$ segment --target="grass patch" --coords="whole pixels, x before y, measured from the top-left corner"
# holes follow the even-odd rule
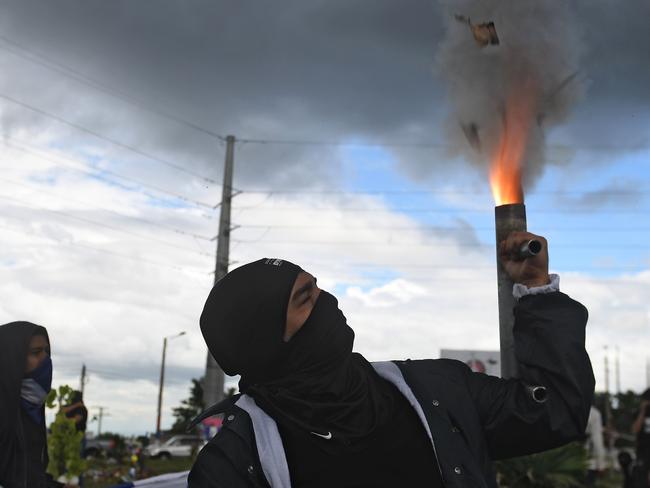
[[[84,484],[85,488],[107,488],[122,483],[129,478],[129,471],[134,465],[126,460],[119,462],[114,459],[94,459],[88,460],[88,468],[84,476]],[[156,459],[145,459],[143,467],[136,472],[136,479],[148,478],[154,476],[169,473],[185,471],[190,469],[194,461],[190,456],[183,458],[172,458],[168,460]]]

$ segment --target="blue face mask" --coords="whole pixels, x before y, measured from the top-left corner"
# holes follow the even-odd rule
[[[24,411],[39,425],[44,419],[43,406],[51,388],[53,368],[51,358],[48,356],[36,369],[26,375],[22,382],[21,389],[21,404]]]

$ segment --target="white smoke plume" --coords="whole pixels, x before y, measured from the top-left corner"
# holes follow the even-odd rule
[[[448,126],[450,139],[466,158],[479,165],[487,166],[495,153],[504,125],[504,114],[507,100],[512,98],[514,90],[534,90],[534,115],[530,121],[510,120],[510,124],[529,123],[530,130],[522,163],[524,187],[530,186],[541,173],[545,162],[544,143],[544,131],[564,120],[585,89],[585,77],[579,68],[582,46],[581,37],[567,1],[559,0],[440,0],[448,20],[446,35],[437,52],[436,69],[440,77],[447,80],[452,109]],[[471,25],[476,26],[493,21],[499,44],[481,45],[474,36]]]

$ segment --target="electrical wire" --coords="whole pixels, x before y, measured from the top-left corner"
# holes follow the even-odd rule
[[[363,143],[317,140],[294,140],[266,139],[244,138],[237,138],[237,142],[244,144],[275,145],[310,146],[352,147],[369,148],[381,148],[388,147],[392,148],[396,147],[417,148],[451,149],[455,146],[439,143],[421,143],[417,142],[405,143],[400,142],[370,143]]]
[[[274,139],[248,138],[237,138],[237,142],[245,144],[299,146],[319,146],[342,147],[377,148],[412,148],[435,149],[443,149],[448,150],[457,148],[457,146],[443,143],[415,142],[393,142],[367,143],[347,142],[327,140]],[[548,145],[548,149],[571,149],[587,151],[614,151],[633,150],[637,151],[650,149],[649,147],[636,145],[630,146],[619,146],[597,145],[584,146],[568,145]]]
[[[108,250],[85,244],[77,242],[56,241],[56,245],[64,245],[87,250],[139,263],[143,263],[151,266],[162,267],[185,273],[189,272],[207,276],[210,274],[196,269],[192,269],[171,264],[164,262],[143,258]],[[31,236],[34,234],[23,229],[16,229],[9,226],[3,225],[0,224],[0,228],[27,236]],[[41,238],[46,236],[38,234]]]
[[[3,35],[0,35],[0,40],[14,47],[0,46],[4,49],[19,57],[64,75],[81,83],[101,91],[126,102],[144,109],[159,116],[173,121],[205,134],[223,141],[225,137],[209,129],[175,115],[150,106],[139,100],[117,89],[111,87],[72,68],[27,48],[13,40]]]
[[[279,189],[263,190],[258,190],[240,189],[241,193],[272,196],[277,195],[339,195],[343,196],[352,195],[457,195],[478,195],[491,196],[490,192],[465,191],[455,190],[419,190],[397,189],[361,190],[283,190]],[[537,191],[527,193],[527,196],[546,195],[581,195],[588,194],[592,191],[597,191],[599,195],[631,195],[638,194],[643,197],[646,192],[650,192],[650,187],[646,188],[640,187],[634,191],[605,191],[595,190],[573,191],[549,191],[543,192]]]
[[[451,214],[459,215],[470,214],[488,214],[493,212],[492,208],[483,210],[473,209],[449,209],[418,207],[374,208],[350,207],[341,206],[333,208],[325,207],[312,207],[307,209],[294,207],[261,207],[257,206],[239,207],[233,206],[233,210],[240,211],[257,210],[255,211],[292,212],[324,212],[341,213],[345,212],[354,213],[395,212],[428,213]],[[535,210],[535,214],[579,214],[592,213],[592,210],[584,209],[559,209],[555,210],[543,209]],[[647,214],[646,210],[632,210],[612,209],[608,208],[600,211],[601,214]]]
[[[4,49],[21,58],[61,74],[126,102],[210,136],[224,141],[226,136],[175,115],[150,106],[132,96],[110,86],[66,65],[27,48],[23,45],[8,37],[0,34],[0,40],[10,46],[0,46]],[[452,145],[443,143],[415,142],[361,143],[320,140],[274,139],[251,138],[238,138],[237,142],[247,144],[259,144],[328,146],[345,147],[366,147],[370,148],[379,147],[435,148],[448,149],[457,147]],[[550,145],[561,149],[571,148],[586,150],[639,150],[648,148],[636,145],[623,147],[619,146],[597,145],[586,146]]]
[[[485,249],[493,249],[496,245],[479,243],[434,243],[394,241],[389,240],[382,242],[376,240],[364,241],[353,241],[333,240],[327,241],[305,240],[264,240],[262,238],[249,240],[241,239],[230,239],[234,243],[258,243],[288,246],[302,245],[325,246],[368,246],[372,247],[383,246],[407,247],[454,248]],[[636,245],[632,244],[628,245],[592,244],[586,243],[564,244],[553,244],[553,248],[605,249],[648,250],[648,244]]]
[[[391,268],[398,269],[402,268],[406,269],[427,270],[433,269],[438,270],[486,270],[495,269],[495,265],[485,265],[481,266],[473,265],[425,264],[427,263],[390,263],[386,262],[374,263],[352,263],[346,262],[344,263],[338,263],[342,269],[359,268]],[[591,271],[632,271],[639,270],[639,266],[632,265],[628,266],[609,266],[597,267],[599,266],[584,267],[579,270],[563,269],[559,270],[565,273],[580,273],[586,270]],[[301,262],[301,266],[325,267],[331,271],[332,267],[332,263],[327,263]],[[364,277],[367,279],[377,278],[377,275]],[[406,281],[411,279],[409,277],[405,277]],[[391,275],[388,277],[397,278]]]
[[[211,178],[186,168],[168,160],[153,155],[133,146],[121,142],[101,134],[95,131],[56,115],[16,99],[5,94],[0,93],[0,98],[8,101],[39,114],[80,131],[112,144],[123,149],[125,149],[151,160],[172,168],[176,170],[201,179],[206,182],[213,184],[221,185],[222,184]]]
[[[70,219],[105,228],[145,240],[158,243],[169,247],[204,256],[214,257],[212,254],[194,250],[157,238],[140,234],[129,230],[101,222],[71,214],[62,211],[35,207],[24,201],[7,195],[0,195],[0,199],[12,202],[17,203],[27,209],[38,212],[45,212],[63,216]]]
[[[473,226],[467,229],[456,227],[451,227],[431,225],[413,225],[409,226],[391,225],[358,225],[346,226],[344,222],[339,225],[334,226],[324,225],[314,225],[308,224],[304,225],[270,224],[242,224],[237,228],[246,229],[293,229],[300,230],[304,229],[335,230],[347,229],[356,230],[411,230],[415,231],[426,230],[432,230],[456,232],[462,232],[467,230],[480,231],[493,231],[494,227],[487,227]],[[542,227],[535,230],[538,232],[552,232],[556,231],[571,232],[601,232],[605,233],[614,232],[650,232],[650,227],[627,227],[623,228],[619,227],[582,227],[571,226],[567,227]]]
[[[213,209],[219,206],[189,198],[185,196],[129,176],[106,169],[98,169],[87,166],[85,163],[66,158],[65,162],[58,160],[62,157],[55,154],[24,142],[14,137],[6,137],[3,143],[5,146],[34,156],[59,166],[63,166],[84,174],[97,178],[107,175],[150,189],[156,192],[168,195],[186,203],[192,204],[207,209]],[[9,141],[17,142],[27,147],[21,147],[8,142]],[[39,152],[43,152],[52,155],[48,157]],[[58,159],[51,159],[54,157]]]
[[[98,210],[109,213],[122,218],[125,218],[143,223],[147,225],[168,231],[202,240],[212,241],[212,238],[165,225],[154,221],[122,213],[109,209],[101,207],[93,206],[94,204],[90,202],[69,197],[58,194],[40,187],[38,189],[34,186],[0,177],[0,181],[8,183],[12,185],[19,186],[34,191],[47,194],[59,199],[89,206],[88,210]]]

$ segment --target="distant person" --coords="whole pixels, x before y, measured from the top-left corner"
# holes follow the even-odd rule
[[[463,362],[445,359],[370,363],[360,354],[352,352],[354,335],[334,296],[319,288],[313,276],[290,262],[277,259],[262,259],[233,270],[215,285],[208,298],[199,323],[212,356],[228,375],[240,374],[240,394],[206,410],[196,421],[224,411],[224,424],[218,434],[201,450],[188,478],[190,488],[216,487],[331,488],[371,487],[378,488],[497,487],[492,461],[553,448],[584,437],[594,388],[592,368],[584,346],[587,309],[559,291],[559,277],[549,276],[547,250],[525,261],[512,257],[525,241],[541,237],[521,232],[511,234],[499,249],[506,269],[517,285],[513,291],[517,299],[514,334],[520,378],[507,380],[471,371]],[[394,335],[399,335],[401,323],[394,325]]]
[[[66,418],[74,420],[77,432],[82,432],[83,436],[81,439],[80,453],[83,458],[86,454],[86,440],[85,435],[88,417],[88,411],[83,401],[83,395],[81,391],[76,390],[71,394],[70,404],[63,407],[62,409],[66,417]],[[79,486],[84,486],[84,479],[83,475],[80,475],[79,480]]]
[[[598,409],[592,405],[590,410],[586,432],[587,437],[586,442],[586,447],[589,457],[587,474],[585,486],[591,488],[595,486],[597,478],[605,469],[605,449],[603,433],[602,415]]]
[[[650,389],[647,390],[641,394],[641,400],[638,415],[632,426],[632,431],[636,436],[636,456],[637,460],[636,465],[638,472],[638,477],[640,481],[642,487],[650,487]]]
[[[79,391],[73,391],[71,398],[71,403],[62,409],[67,418],[74,420],[77,431],[85,433],[87,424],[88,415],[88,411],[83,402],[83,394]]]
[[[14,322],[0,326],[0,486],[7,488],[43,488],[53,483],[46,474],[48,459],[44,404],[51,388],[52,376],[52,364],[50,356],[50,341],[45,328],[28,322]]]

